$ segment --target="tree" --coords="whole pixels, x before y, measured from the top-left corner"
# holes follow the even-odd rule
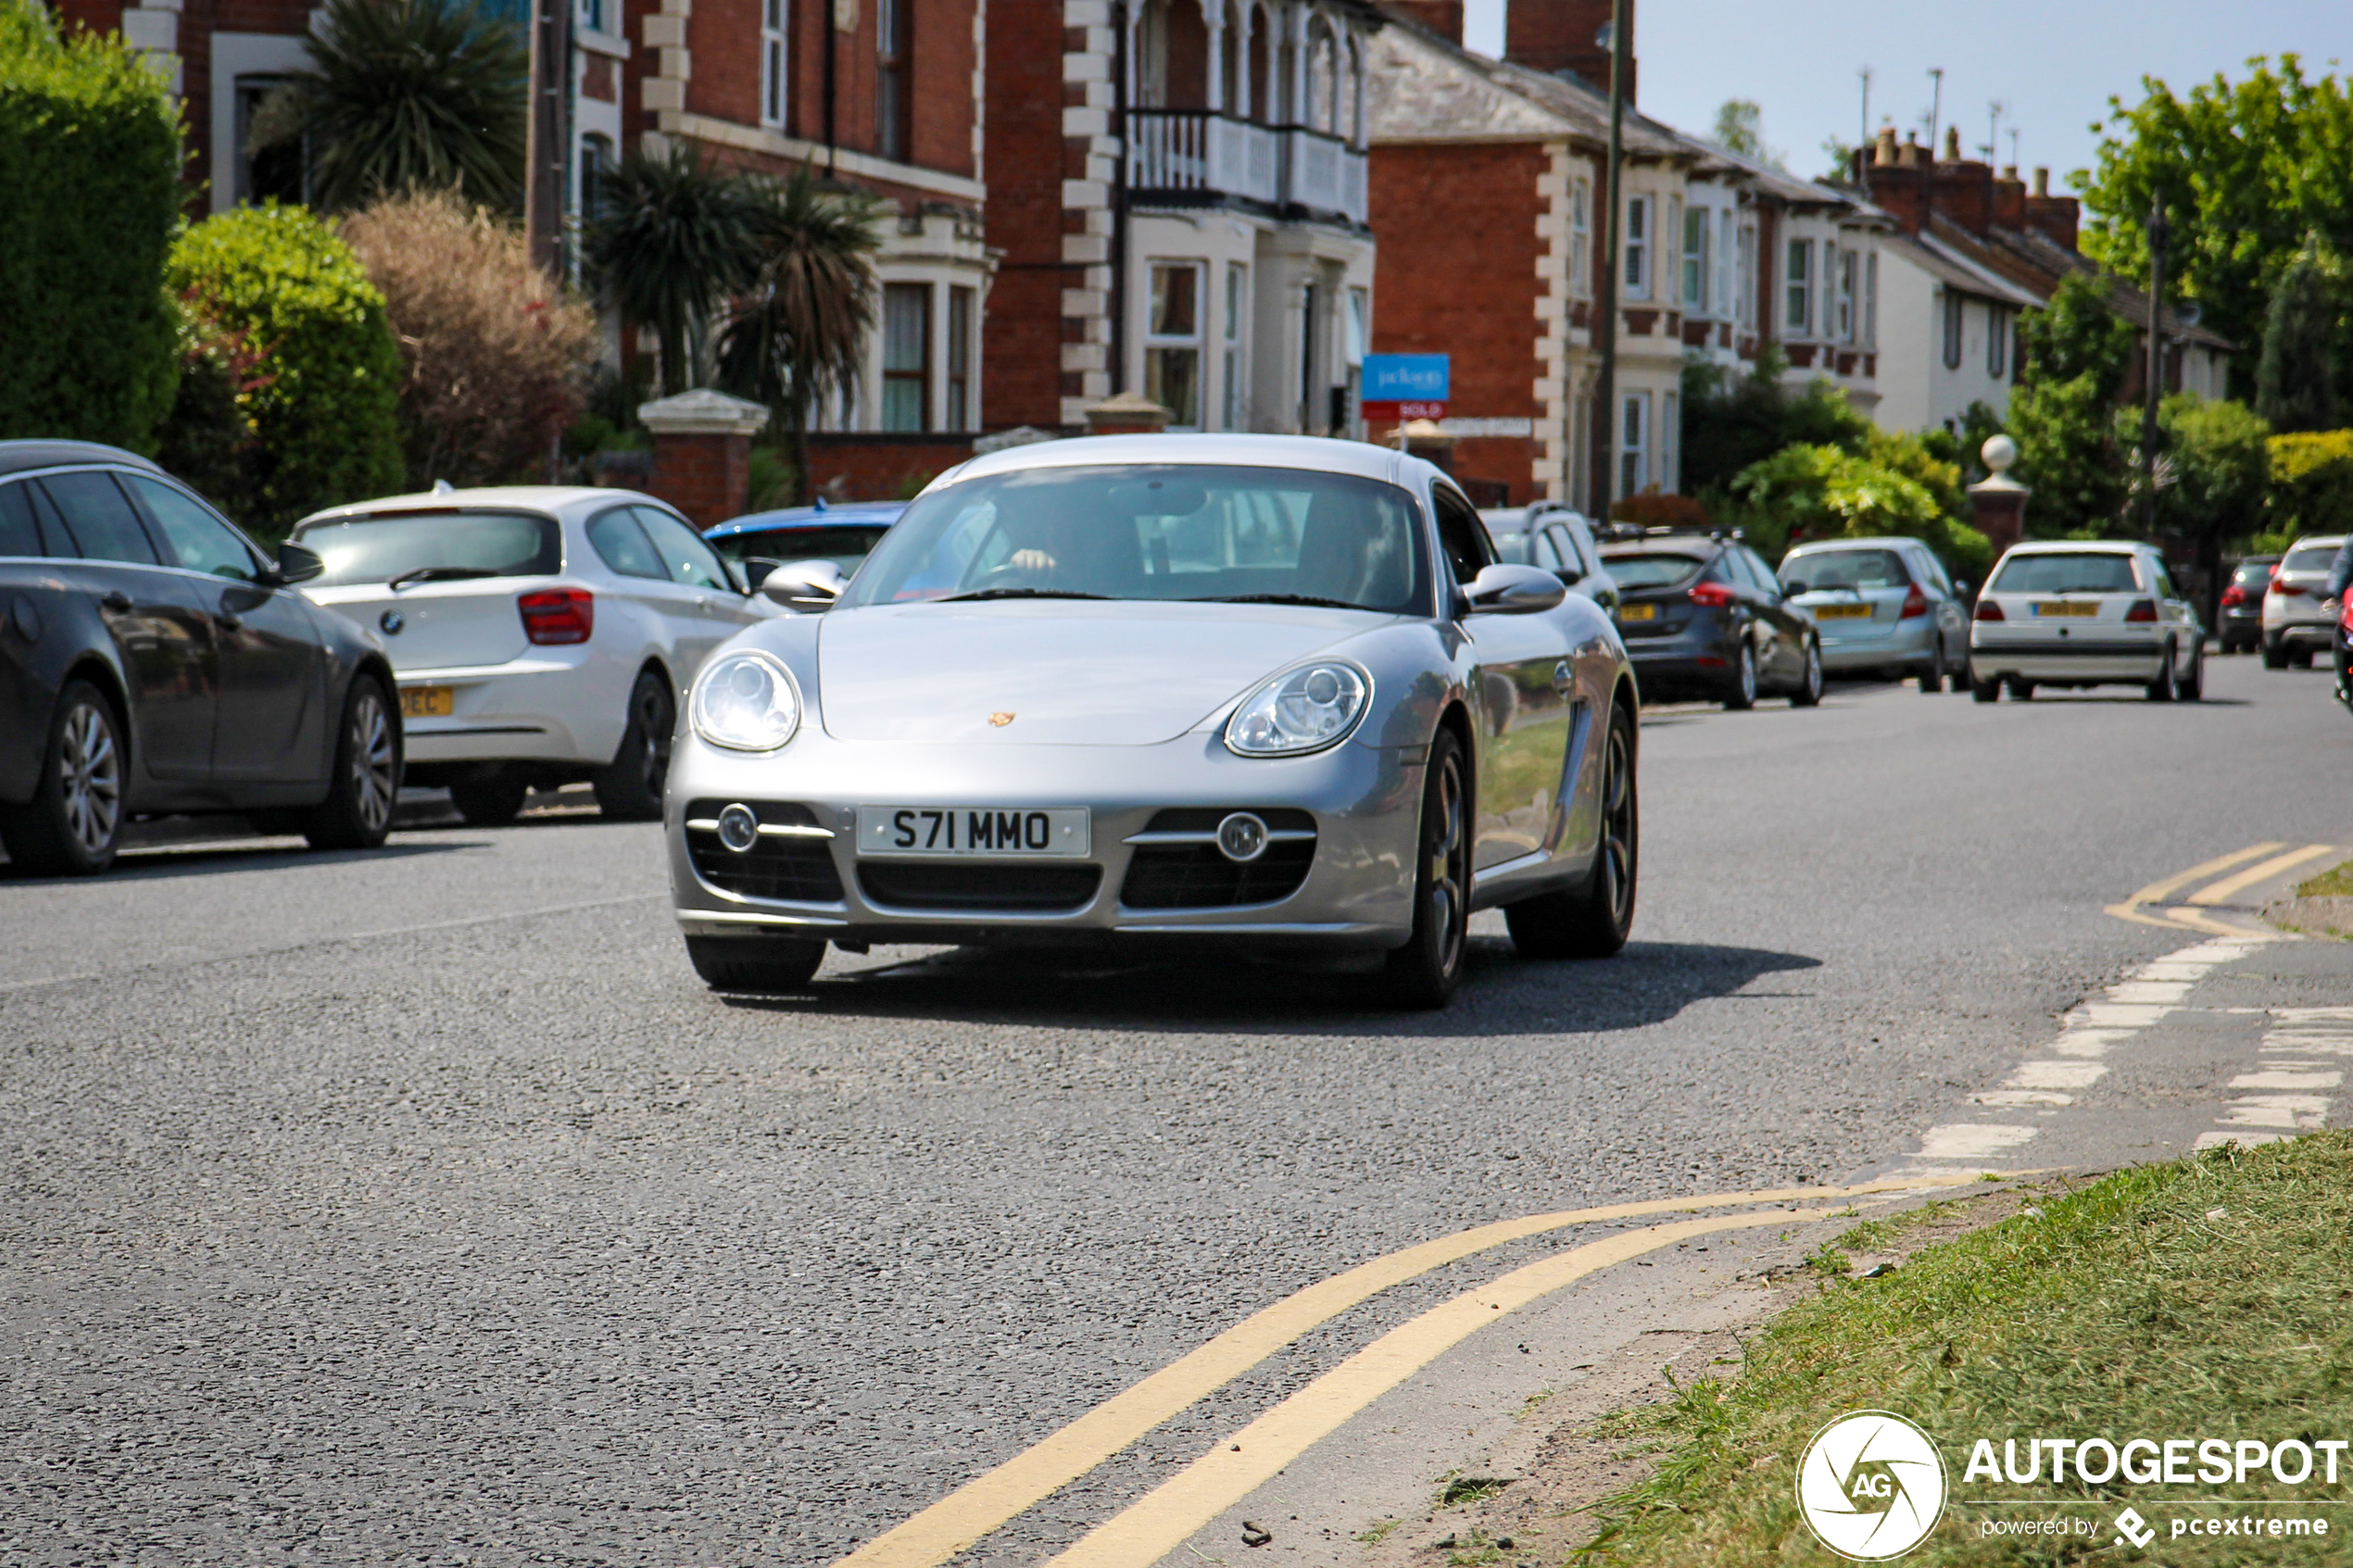
[[[2337,403],[2330,361],[2342,305],[2313,247],[2309,245],[2284,274],[2269,301],[2256,383],[2256,406],[2273,428],[2285,433],[2335,429]]]
[[[410,489],[422,491],[440,478],[463,486],[543,477],[557,438],[579,411],[598,334],[593,310],[532,263],[517,229],[445,193],[412,193],[386,199],[344,220],[340,232],[383,295],[405,366],[398,407]]]
[[[2027,312],[2020,327],[2027,361],[2021,378],[2027,382],[2054,383],[2087,378],[2101,400],[2114,401],[2139,349],[2136,328],[2114,310],[2106,283],[2095,275],[2078,273],[2063,279],[2043,308]]]
[[[2125,445],[2116,439],[2116,401],[2135,351],[2136,333],[2110,307],[2105,283],[2095,276],[2079,273],[2063,280],[2044,309],[2027,312],[2020,328],[2026,358],[2020,382],[2009,398],[2007,425],[2020,450],[2016,477],[2034,490],[2028,515],[2030,529],[2042,535],[2102,534],[2118,524],[2127,492]]]
[[[2353,254],[2353,99],[2339,78],[2306,79],[2296,56],[2250,60],[2248,77],[2235,84],[2221,75],[2181,96],[2158,79],[2145,78],[2143,103],[2130,108],[2114,97],[2095,169],[2077,181],[2091,216],[2082,239],[2085,252],[2112,270],[2145,287],[2148,278],[2147,219],[2154,197],[2162,193],[2170,211],[2165,275],[2181,295],[2200,304],[2204,323],[2248,350],[2261,340],[2271,293],[2313,233],[2337,254]],[[2353,403],[2353,320],[2338,317],[2335,368],[2340,403]],[[2254,390],[2254,356],[2246,353],[2233,367],[2233,391],[2242,396]]]
[[[40,6],[0,0],[0,208],[7,214],[0,252],[0,438],[73,436],[149,451],[154,424],[172,402],[178,373],[175,313],[163,287],[164,266],[184,192],[177,105],[159,71],[119,37],[82,32],[64,39]]]
[[[2187,392],[2163,397],[2159,409],[2159,455],[2156,469],[2157,531],[2193,542],[2208,601],[2221,592],[2221,541],[2254,533],[2262,526],[2270,474],[2269,425],[2241,402],[2206,399]],[[2136,408],[2117,410],[2119,445],[2137,445],[2142,416]],[[2137,451],[2132,453],[2132,508],[2137,509],[2140,465]]]
[[[1770,147],[1763,137],[1761,107],[1755,101],[1736,98],[1727,100],[1719,107],[1713,128],[1714,138],[1718,144],[1734,153],[1777,168],[1783,167],[1783,156],[1780,150]]]
[[[767,191],[757,226],[760,259],[752,285],[736,304],[719,347],[722,383],[776,410],[789,440],[799,501],[810,500],[807,433],[810,413],[835,391],[855,383],[875,315],[876,282],[870,257],[877,245],[875,203],[862,195],[821,191],[805,167],[789,181]]]
[[[591,270],[626,320],[654,328],[661,340],[661,385],[665,395],[683,392],[696,381],[708,328],[724,300],[754,286],[767,255],[761,237],[770,230],[772,204],[748,177],[709,167],[692,146],[682,142],[661,153],[634,152],[605,179],[597,219],[588,229],[584,254]]]
[[[1872,427],[1829,381],[1819,378],[1793,391],[1783,379],[1788,362],[1777,345],[1767,343],[1746,375],[1702,359],[1688,362],[1682,376],[1682,483],[1686,493],[1697,495],[1721,487],[1752,464],[1794,443],[1824,445],[1859,452]]]
[[[329,0],[324,18],[302,41],[312,65],[296,73],[265,105],[253,132],[255,150],[303,142],[311,155],[308,201],[323,210],[345,211],[409,189],[455,190],[470,202],[510,211],[519,209],[526,146],[528,48],[513,26],[481,13],[464,0]]]

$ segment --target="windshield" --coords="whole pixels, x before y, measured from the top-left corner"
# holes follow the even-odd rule
[[[1126,465],[1017,470],[958,483],[917,499],[884,538],[843,597],[847,606],[949,598],[1052,596],[1152,600],[1305,602],[1395,613],[1428,613],[1429,574],[1417,508],[1406,491],[1382,482],[1322,472],[1246,466]]]
[[[733,560],[761,559],[780,562],[827,559],[846,573],[853,572],[886,533],[888,524],[782,529],[765,533],[748,533],[707,541]]]
[[[1639,552],[1622,553],[1604,551],[1602,561],[1622,589],[1640,589],[1675,585],[1696,572],[1705,564],[1701,558],[1684,554]]]
[[[560,530],[553,518],[516,512],[453,508],[363,517],[337,518],[298,526],[294,538],[321,555],[326,570],[314,583],[320,585],[384,582],[424,574],[452,577],[550,575],[561,571]]]
[[[2267,582],[2274,562],[2250,560],[2240,564],[2233,573],[2233,582],[2239,586],[2251,586],[2259,583]]]
[[[2332,570],[2339,546],[2328,545],[2298,547],[2290,551],[2282,565],[2283,572],[2325,572]]]
[[[1896,552],[1878,548],[1819,552],[1784,561],[1779,574],[1785,586],[1803,582],[1808,590],[1910,588],[1913,581]]]
[[[2011,557],[2001,568],[1990,591],[2007,593],[2128,593],[2139,591],[2130,557],[2121,553],[2044,553]]]

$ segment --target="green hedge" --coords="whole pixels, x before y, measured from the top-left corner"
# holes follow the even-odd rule
[[[162,76],[117,38],[84,34],[62,41],[44,10],[21,0],[0,0],[0,207],[6,235],[0,243],[0,438],[73,436],[148,451],[153,425],[171,401],[178,374],[174,316],[161,286],[166,255],[183,195],[179,123]]]
[[[2268,503],[2272,529],[2292,535],[2353,533],[2353,429],[2272,436],[2267,441],[2271,486]]]
[[[271,204],[225,212],[187,229],[172,248],[168,279],[204,337],[250,356],[253,364],[233,395],[257,449],[247,495],[226,499],[257,532],[277,533],[319,508],[399,491],[405,480],[396,413],[402,367],[381,295],[334,231],[305,209]]]

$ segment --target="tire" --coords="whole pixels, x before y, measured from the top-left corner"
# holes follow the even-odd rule
[[[1924,695],[1940,695],[1945,687],[1945,670],[1942,644],[1940,640],[1932,653],[1931,665],[1919,675],[1919,690]]]
[[[713,990],[761,994],[791,993],[805,989],[826,955],[825,941],[796,938],[689,938],[685,939],[689,960],[698,976]]]
[[[383,683],[372,675],[356,675],[346,696],[327,797],[306,817],[301,832],[313,848],[323,850],[373,848],[384,844],[390,831],[403,769],[403,734]]]
[[[2174,645],[2170,642],[2165,646],[2158,673],[2145,688],[2147,699],[2153,702],[2169,703],[2174,700],[2177,693]]]
[[[1793,709],[1812,708],[1818,706],[1823,695],[1824,678],[1818,645],[1810,639],[1806,644],[1801,684],[1790,695],[1789,700]]]
[[[1441,728],[1431,745],[1418,821],[1412,935],[1404,946],[1386,955],[1382,986],[1390,1003],[1409,1009],[1442,1008],[1460,985],[1466,960],[1471,856],[1471,805],[1469,775],[1459,742],[1451,730]]]
[[[2313,667],[2314,654],[2310,648],[2297,648],[2287,652],[2287,662],[2291,667],[2301,670],[2308,670]]]
[[[2205,653],[2202,644],[2194,653],[2190,672],[2179,682],[2176,694],[2178,700],[2188,702],[2202,702],[2203,690]]]
[[[603,816],[618,821],[655,821],[661,818],[663,787],[670,760],[675,715],[674,701],[665,677],[649,668],[639,674],[630,695],[627,729],[612,763],[592,773],[592,786]]]
[[[1974,701],[1990,705],[1998,701],[2002,692],[2002,684],[1997,679],[1977,680],[1972,676],[1966,684]]]
[[[2281,670],[2287,667],[2287,657],[2280,638],[2268,636],[2261,643],[2262,663],[2267,670]]]
[[[0,809],[0,839],[18,871],[43,875],[94,875],[107,871],[116,859],[125,816],[127,758],[120,716],[109,698],[90,681],[69,680],[59,694],[33,798],[26,804]]]
[[[523,808],[530,787],[526,779],[494,766],[478,771],[448,785],[453,804],[468,826],[495,827],[512,824]]]
[[[2032,700],[2036,688],[2035,683],[2013,678],[2006,682],[2007,694],[2011,700],[2023,702]]]
[[[1755,652],[1752,645],[1744,635],[1741,642],[1732,684],[1722,698],[1723,706],[1727,711],[1742,711],[1753,709],[1757,696],[1757,679]]]
[[[1556,891],[1506,906],[1504,911],[1513,943],[1519,954],[1531,959],[1603,958],[1613,956],[1624,947],[1633,925],[1639,873],[1639,802],[1634,723],[1625,710],[1613,705],[1604,757],[1601,796],[1601,834],[1585,888],[1579,892]]]

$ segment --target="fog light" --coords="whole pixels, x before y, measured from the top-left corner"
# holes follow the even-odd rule
[[[1268,829],[1261,819],[1250,812],[1234,812],[1223,819],[1217,829],[1216,839],[1219,849],[1229,860],[1246,863],[1263,855],[1268,841]]]
[[[747,805],[738,803],[726,806],[717,818],[717,832],[722,844],[729,850],[738,853],[748,852],[757,844],[759,834],[759,820],[755,811]]]

